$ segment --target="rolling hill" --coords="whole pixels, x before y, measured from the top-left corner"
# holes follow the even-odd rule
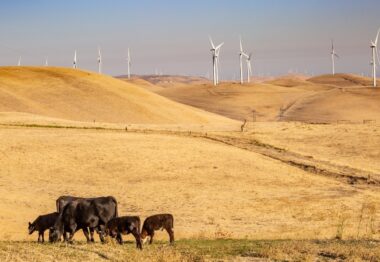
[[[76,121],[139,124],[187,124],[232,123],[230,119],[174,102],[148,91],[137,85],[106,76],[84,71],[65,68],[47,67],[0,67],[0,112],[19,112]]]
[[[380,121],[380,90],[370,87],[371,79],[349,74],[338,74],[334,76],[325,75],[309,78],[298,75],[288,75],[260,83],[241,84],[230,82],[224,82],[215,87],[209,83],[200,83],[189,80],[187,84],[183,81],[176,83],[173,77],[172,87],[160,86],[161,81],[150,82],[151,85],[156,85],[158,89],[150,88],[150,90],[160,95],[181,103],[193,106],[237,120],[253,119],[253,111],[258,121],[291,121],[314,122],[334,122],[344,120],[355,122],[361,122],[365,120],[373,120]]]

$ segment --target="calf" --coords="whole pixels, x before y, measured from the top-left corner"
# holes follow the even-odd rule
[[[119,243],[119,244],[123,244],[122,235],[122,233],[126,235],[130,233],[135,237],[136,241],[136,246],[138,249],[142,249],[141,239],[140,232],[140,224],[141,226],[140,218],[137,216],[125,216],[123,217],[118,217],[114,218],[109,221],[108,222],[106,226],[106,235],[109,235],[113,238],[117,237],[116,238]]]
[[[147,218],[144,221],[141,233],[141,238],[145,244],[147,236],[151,237],[150,238],[150,242],[148,243],[152,244],[154,235],[154,231],[158,230],[162,229],[161,230],[165,229],[169,235],[170,240],[170,244],[174,242],[174,237],[173,224],[174,222],[173,215],[169,214],[157,214],[159,215],[154,215]]]
[[[44,242],[44,234],[45,230],[46,230],[53,226],[59,215],[60,214],[56,212],[48,214],[38,216],[33,223],[29,223],[28,229],[30,236],[34,231],[38,231],[38,242]]]

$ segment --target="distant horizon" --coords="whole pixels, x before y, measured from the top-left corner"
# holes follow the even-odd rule
[[[221,80],[236,80],[239,73],[239,36],[242,36],[244,49],[248,53],[253,52],[253,76],[277,76],[290,74],[320,75],[331,73],[331,39],[334,39],[336,50],[340,57],[336,62],[336,72],[370,76],[370,41],[374,39],[380,24],[379,14],[380,2],[373,0],[356,1],[352,0],[343,1],[311,0],[307,1],[291,0],[284,2],[278,0],[236,1],[218,0],[182,2],[168,0],[156,1],[143,0],[138,3],[129,3],[119,0],[111,1],[93,0],[56,2],[44,0],[29,1],[23,0],[17,0],[10,2],[0,3],[0,34],[5,37],[0,39],[0,66],[16,66],[21,55],[21,65],[42,66],[48,56],[49,66],[71,67],[75,49],[78,53],[78,67],[85,70],[97,72],[97,50],[98,46],[102,49],[103,73],[114,76],[126,74],[127,68],[126,58],[127,48],[131,48],[132,66],[131,73],[139,75],[154,75],[156,71],[167,75],[200,76],[206,77],[212,73],[210,47],[208,36],[212,37],[215,43],[225,42],[220,57],[220,72]]]

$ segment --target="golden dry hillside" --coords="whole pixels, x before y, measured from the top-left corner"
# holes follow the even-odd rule
[[[40,67],[0,67],[0,112],[21,112],[71,120],[91,122],[106,122],[132,124],[138,123],[161,124],[193,124],[226,123],[232,122],[226,118],[168,100],[145,90],[139,86],[121,81],[110,77],[89,72],[64,68]]]
[[[242,85],[231,82],[225,82],[215,87],[209,83],[199,83],[190,81],[187,83],[181,82],[176,85],[172,83],[173,87],[150,89],[158,94],[176,101],[235,119],[240,120],[250,120],[254,118],[258,121],[289,121],[320,122],[327,123],[343,121],[358,122],[369,121],[380,121],[380,90],[370,87],[370,79],[358,76],[346,74],[338,74],[334,76],[326,75],[310,78],[298,75],[283,76],[272,80],[260,83],[255,82]],[[150,84],[160,85],[159,80]]]

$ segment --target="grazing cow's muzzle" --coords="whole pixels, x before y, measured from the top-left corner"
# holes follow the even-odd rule
[[[36,230],[35,226],[31,223],[29,221],[28,232],[29,230],[29,235],[33,234],[34,230]]]
[[[53,243],[59,241],[61,237],[62,234],[58,229],[54,228],[50,228],[49,231],[49,242]]]

